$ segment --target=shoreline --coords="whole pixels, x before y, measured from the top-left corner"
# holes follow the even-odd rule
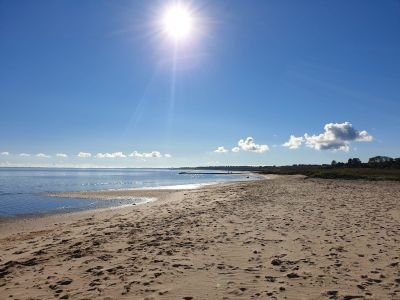
[[[99,208],[86,208],[77,211],[61,212],[52,212],[36,214],[21,215],[10,217],[0,217],[0,239],[7,235],[27,232],[33,230],[40,230],[44,226],[48,226],[54,223],[65,222],[71,220],[78,220],[85,217],[106,216],[116,213],[126,213],[130,212],[136,208],[143,206],[150,205],[155,202],[165,201],[180,198],[188,192],[211,187],[221,187],[236,183],[244,183],[253,181],[252,179],[247,181],[237,181],[217,182],[206,184],[193,188],[184,189],[182,188],[177,189],[163,188],[146,188],[110,190],[68,192],[50,193],[45,195],[52,197],[56,197],[77,199],[100,200],[105,201],[118,199],[118,197],[136,198],[142,198],[153,199],[142,203],[128,204]],[[254,179],[257,180],[267,180],[270,178],[264,175],[264,179]]]
[[[107,216],[116,213],[125,213],[130,212],[140,206],[144,206],[159,201],[164,201],[176,194],[177,194],[186,190],[181,189],[179,190],[123,190],[120,191],[130,192],[132,197],[155,199],[143,203],[114,206],[102,208],[84,209],[78,211],[62,212],[52,212],[39,214],[25,215],[20,215],[8,218],[4,217],[0,218],[0,239],[6,235],[29,231],[33,228],[40,230],[42,226],[47,226],[54,223],[79,220],[81,218],[97,216]],[[89,195],[85,197],[84,194],[99,193],[105,192],[109,194],[116,192],[104,190],[102,191],[74,192],[65,194],[71,194],[69,198],[95,199],[107,201],[107,197],[102,198],[90,196]],[[61,193],[51,195],[51,197],[69,197]],[[73,194],[82,194],[82,197],[73,196]],[[115,199],[116,196],[110,196],[110,199]],[[145,194],[147,196],[141,196]]]
[[[188,184],[176,185],[158,186],[137,188],[119,189],[96,190],[92,190],[69,192],[48,193],[47,195],[51,197],[57,197],[77,199],[87,199],[106,200],[119,199],[142,198],[154,198],[158,199],[159,197],[163,198],[167,193],[176,193],[180,191],[187,191],[196,190],[209,187],[224,186],[222,185],[237,183],[243,183],[261,180],[268,180],[274,177],[276,175],[263,175],[251,173],[248,174],[254,178],[250,180],[229,181]]]
[[[140,205],[101,212],[88,211],[54,216],[12,224],[7,228],[0,225],[0,295],[21,299],[95,299],[248,299],[252,298],[293,299],[379,299],[397,299],[400,295],[400,202],[400,184],[392,182],[378,182],[308,179],[298,176],[277,176],[272,179],[228,183],[191,190],[159,191],[160,200]]]
[[[34,219],[66,214],[68,215],[93,211],[100,211],[112,209],[116,209],[128,206],[142,205],[156,200],[154,194],[160,196],[160,191],[177,191],[199,189],[204,187],[211,186],[233,182],[243,182],[241,181],[223,181],[221,182],[211,182],[191,184],[172,185],[130,188],[99,190],[92,190],[69,192],[57,192],[43,193],[43,196],[55,198],[87,199],[100,200],[129,200],[132,198],[148,198],[148,200],[143,202],[129,204],[125,204],[106,207],[94,208],[89,207],[75,208],[71,208],[70,210],[60,211],[55,210],[38,213],[32,213],[9,216],[0,216],[0,228],[3,223],[12,222],[20,220]],[[248,172],[239,175],[247,174],[253,178],[245,181],[259,180],[263,178],[267,178],[267,176],[258,174],[256,173]],[[110,195],[114,194],[114,196],[104,197],[105,192]],[[147,191],[154,191],[154,193],[149,192]],[[229,174],[233,176],[237,174]]]

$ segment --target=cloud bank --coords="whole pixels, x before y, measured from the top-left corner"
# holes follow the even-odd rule
[[[129,153],[129,157],[144,158],[158,158],[162,157],[162,154],[158,151],[153,151],[148,153],[142,152],[144,153],[137,152],[139,151],[135,151],[130,154]],[[171,155],[170,154],[166,154],[163,156],[167,157],[171,157]]]
[[[289,141],[282,145],[291,149],[297,149],[300,145],[304,143],[308,147],[317,150],[330,150],[349,151],[350,147],[349,146],[351,142],[371,142],[373,138],[368,132],[364,130],[362,131],[356,130],[351,123],[347,122],[342,123],[329,123],[324,126],[324,132],[320,134],[316,135],[310,135],[305,132],[304,137],[296,137],[291,134]]]
[[[126,158],[126,155],[121,152],[115,152],[113,153],[98,153],[94,156],[97,158]]]
[[[109,152],[93,154],[88,152],[82,152],[82,151],[75,155],[81,159],[95,158],[98,159],[125,159],[129,157],[140,158],[144,161],[147,159],[160,158],[168,159],[172,158],[172,155],[168,153],[162,154],[160,151],[142,152],[135,151],[129,154],[121,152],[122,151],[117,152],[107,153]],[[52,156],[44,153],[31,154],[23,152],[15,155],[19,157],[24,158],[33,157],[41,159],[48,159],[53,157],[54,159],[58,158],[60,163],[63,161],[60,159],[65,159],[69,158],[69,155],[65,153],[57,153]],[[6,157],[12,154],[8,152],[4,151],[0,153],[0,157]]]

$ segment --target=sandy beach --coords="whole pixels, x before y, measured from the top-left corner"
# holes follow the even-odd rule
[[[84,212],[27,219],[3,220],[0,224],[0,299],[258,299],[400,299],[400,184],[395,182],[378,182],[310,179],[300,176],[275,176],[266,180],[224,183],[192,190],[149,190],[70,193],[65,196],[103,199],[134,196],[155,197],[157,201],[114,209]]]

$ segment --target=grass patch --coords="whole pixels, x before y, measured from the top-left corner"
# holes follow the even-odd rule
[[[333,179],[349,179],[347,180],[358,179],[370,180],[374,181],[383,180],[400,181],[400,170],[396,169],[384,169],[362,168],[341,168],[339,169],[331,169],[315,171],[308,176],[316,178]]]

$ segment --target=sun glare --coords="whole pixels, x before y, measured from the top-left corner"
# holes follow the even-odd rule
[[[192,31],[193,25],[193,17],[188,9],[180,5],[174,5],[167,8],[164,15],[163,22],[163,29],[170,37],[176,41],[187,39],[190,35]]]

